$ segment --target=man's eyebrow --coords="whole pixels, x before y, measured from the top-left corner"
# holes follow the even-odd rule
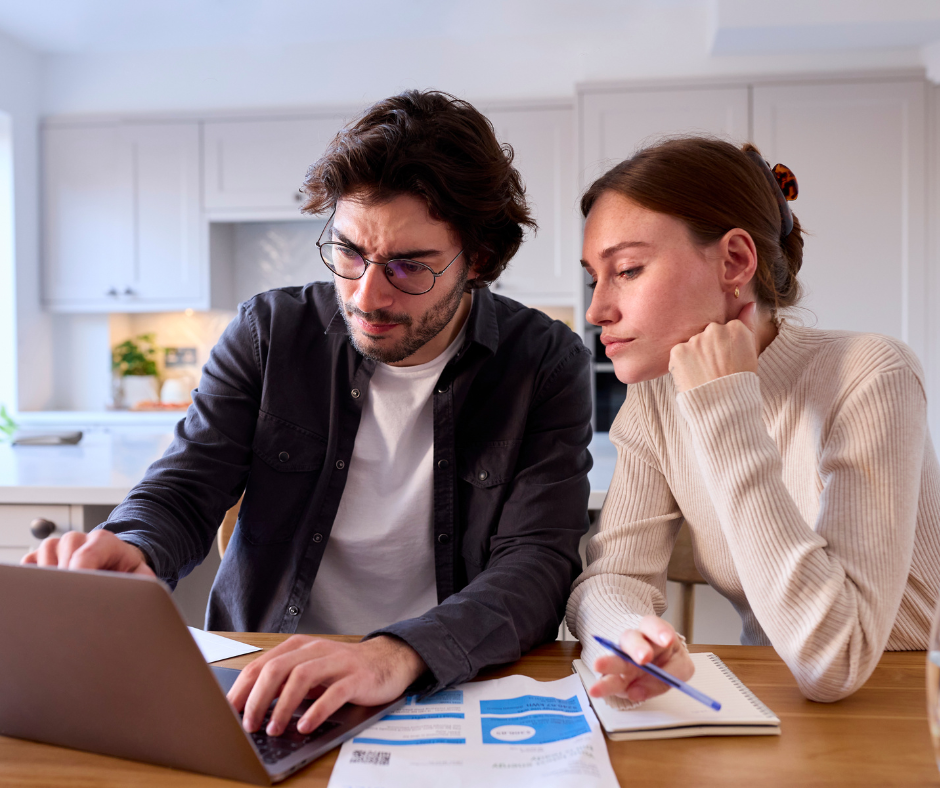
[[[413,250],[406,250],[389,255],[387,259],[413,259],[423,257],[427,257],[441,254],[441,250],[431,249],[417,249]],[[332,232],[343,244],[350,247],[361,255],[362,253],[360,247],[349,239],[339,230],[333,227]]]

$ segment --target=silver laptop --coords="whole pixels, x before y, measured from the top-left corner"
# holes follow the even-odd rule
[[[279,737],[246,733],[225,695],[238,671],[208,667],[164,585],[151,578],[107,572],[64,571],[53,568],[0,565],[0,734],[193,771],[261,785],[280,781],[404,703],[404,697],[383,706],[365,707],[346,704],[315,732],[303,736],[295,728],[303,708],[296,713],[286,733]]]

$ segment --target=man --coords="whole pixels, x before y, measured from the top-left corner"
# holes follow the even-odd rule
[[[335,281],[270,291],[245,302],[211,354],[187,417],[177,426],[174,442],[100,529],[46,540],[26,562],[155,574],[172,585],[205,558],[223,515],[245,491],[238,522],[211,592],[206,628],[221,630],[371,634],[355,645],[295,636],[250,665],[229,693],[248,730],[258,730],[273,697],[281,696],[266,730],[278,736],[308,691],[326,688],[297,725],[301,732],[313,730],[345,701],[377,705],[407,690],[428,691],[469,679],[485,666],[515,660],[524,651],[555,636],[571,582],[579,572],[578,542],[586,526],[591,402],[586,348],[566,326],[487,290],[519,247],[524,226],[533,226],[520,177],[486,119],[468,104],[441,93],[411,91],[378,103],[337,136],[305,180],[306,212],[333,213],[318,245]]]

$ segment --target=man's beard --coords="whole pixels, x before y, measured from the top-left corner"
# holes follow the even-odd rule
[[[442,331],[451,321],[459,308],[464,292],[468,274],[465,269],[460,274],[454,288],[419,318],[414,318],[406,313],[395,314],[385,310],[363,312],[353,305],[344,303],[337,288],[336,296],[351,341],[356,350],[365,357],[387,364],[400,362],[412,355]],[[386,346],[382,344],[383,340],[357,336],[358,327],[354,328],[351,320],[354,315],[374,324],[400,324],[404,329],[404,336],[394,345]]]

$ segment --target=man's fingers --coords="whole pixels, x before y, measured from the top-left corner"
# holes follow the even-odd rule
[[[69,531],[59,539],[57,553],[57,566],[61,569],[65,569],[69,568],[73,556],[87,541],[90,535],[77,531]],[[98,568],[96,567],[76,567],[79,568]]]
[[[272,649],[263,653],[255,659],[241,671],[227,694],[227,698],[237,711],[243,711],[250,693],[262,671],[268,662],[285,654],[310,645],[314,638],[303,636],[295,635],[279,644]]]
[[[297,727],[299,733],[306,734],[311,732],[328,719],[330,715],[340,708],[353,697],[355,690],[355,679],[351,676],[333,684],[326,689],[319,699],[315,701],[298,722]]]

